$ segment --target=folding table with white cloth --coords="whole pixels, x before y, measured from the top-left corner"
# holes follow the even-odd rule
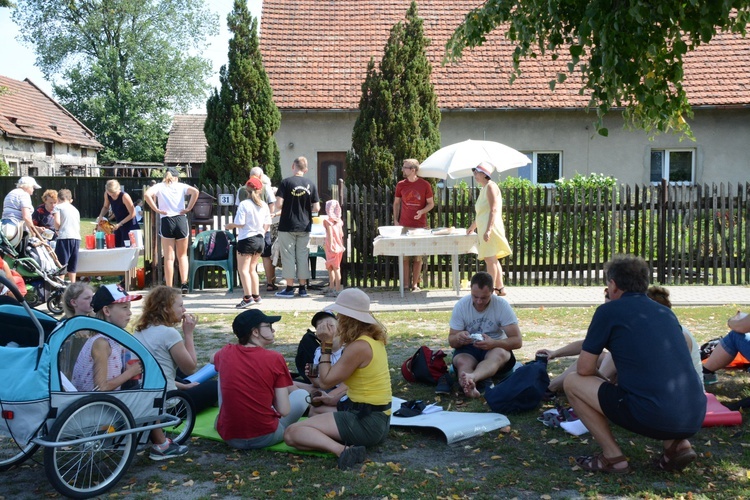
[[[130,282],[130,278],[131,270],[137,267],[140,248],[136,247],[117,247],[119,248],[101,249],[80,249],[78,256],[77,276],[83,276],[124,275],[126,288]]]
[[[458,264],[458,255],[473,253],[477,255],[477,234],[473,233],[467,236],[465,228],[454,228],[449,230],[443,230],[439,233],[447,232],[450,234],[438,234],[428,231],[426,233],[408,234],[392,237],[379,236],[374,239],[373,246],[373,255],[394,256],[399,257],[399,289],[402,298],[404,294],[404,275],[403,260],[405,256],[438,255],[452,255],[452,271],[454,288],[458,296],[460,292],[460,282]]]

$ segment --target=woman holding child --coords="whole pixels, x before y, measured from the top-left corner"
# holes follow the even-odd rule
[[[385,328],[370,314],[370,299],[362,290],[351,288],[342,291],[329,309],[338,313],[338,334],[342,343],[346,346],[336,365],[330,364],[334,346],[330,340],[324,341],[321,347],[318,380],[321,388],[327,389],[343,382],[348,386],[349,404],[335,412],[321,414],[289,426],[284,435],[284,440],[287,444],[303,450],[321,450],[331,452],[338,456],[338,468],[347,469],[365,460],[365,447],[380,443],[385,439],[389,430],[392,394],[386,349],[387,335]]]

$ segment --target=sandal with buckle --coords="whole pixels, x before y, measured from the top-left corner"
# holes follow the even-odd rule
[[[280,288],[274,283],[267,283],[266,288],[267,291],[276,291]]]
[[[577,457],[575,460],[577,465],[584,470],[592,472],[600,472],[624,474],[630,472],[630,468],[626,457],[622,455],[616,457],[610,458],[605,457],[602,452],[594,455]],[[617,464],[621,463],[625,461],[626,467],[620,468],[613,467]]]
[[[501,296],[505,296],[508,294],[505,292],[505,288],[504,286],[499,288],[494,288],[496,295]]]
[[[697,458],[697,454],[692,447],[678,451],[677,446],[683,441],[679,440],[675,440],[671,446],[664,451],[659,460],[658,467],[663,470],[671,472],[674,471],[681,471]]]

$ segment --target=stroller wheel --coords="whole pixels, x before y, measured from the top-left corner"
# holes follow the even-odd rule
[[[47,308],[49,312],[55,315],[63,314],[63,292],[59,290],[55,290],[55,291],[51,293],[50,297],[47,302]]]

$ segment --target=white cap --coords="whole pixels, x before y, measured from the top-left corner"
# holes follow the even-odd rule
[[[34,178],[29,176],[22,176],[17,183],[17,186],[24,185],[30,185],[34,187],[36,189],[41,189],[41,186],[37,184]]]

